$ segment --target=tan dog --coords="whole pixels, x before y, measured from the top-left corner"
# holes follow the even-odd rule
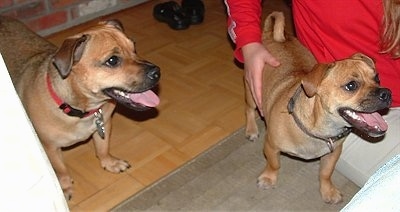
[[[0,17],[0,49],[18,94],[53,166],[65,195],[68,200],[72,193],[72,180],[63,161],[61,148],[70,146],[93,136],[97,155],[103,168],[111,172],[117,173],[122,172],[131,167],[128,163],[109,154],[109,141],[111,126],[111,117],[117,101],[132,109],[143,110],[149,107],[155,107],[159,101],[158,97],[149,90],[159,82],[160,72],[158,67],[146,61],[140,59],[136,54],[134,42],[127,38],[120,22],[115,20],[103,22],[81,33],[67,38],[59,49],[25,27],[21,22],[5,17]]]
[[[391,103],[391,91],[380,87],[374,63],[370,58],[362,54],[358,53],[347,59],[327,64],[317,64],[311,53],[293,36],[285,36],[284,31],[284,15],[279,12],[274,12],[266,19],[263,34],[264,44],[282,64],[276,68],[266,65],[263,76],[263,111],[266,124],[266,133],[264,151],[267,160],[267,164],[265,169],[258,179],[258,187],[263,188],[275,187],[277,181],[278,171],[280,167],[280,153],[282,152],[305,159],[320,158],[320,192],[324,201],[328,203],[339,203],[342,199],[341,192],[331,183],[331,177],[342,149],[342,143],[353,127],[361,130],[371,136],[375,137],[383,135],[387,129],[387,125],[380,115],[375,111],[388,107]],[[246,83],[247,120],[246,127],[246,134],[250,140],[255,140],[258,136],[258,131],[255,121],[256,114],[255,112],[256,106]]]

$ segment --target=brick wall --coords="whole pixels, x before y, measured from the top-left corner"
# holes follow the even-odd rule
[[[39,34],[44,36],[85,22],[98,17],[131,7],[149,0],[0,0],[0,14],[14,17],[24,22],[33,30]]]

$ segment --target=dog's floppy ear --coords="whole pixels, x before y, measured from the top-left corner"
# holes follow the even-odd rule
[[[302,79],[302,86],[305,92],[308,97],[312,97],[316,94],[318,86],[319,86],[325,75],[327,70],[333,65],[331,64],[316,64],[311,71],[306,74]]]
[[[353,59],[358,59],[363,61],[367,64],[372,68],[375,69],[375,61],[371,58],[364,54],[360,53],[356,53],[350,57]]]
[[[70,38],[66,39],[56,53],[53,58],[53,64],[56,68],[64,80],[69,74],[73,65],[74,64],[79,61],[82,55],[89,37],[88,35],[83,35],[79,37]]]
[[[122,32],[124,32],[124,28],[121,22],[117,19],[112,19],[114,20],[109,20],[101,22],[99,23],[101,24],[110,25],[116,28]]]

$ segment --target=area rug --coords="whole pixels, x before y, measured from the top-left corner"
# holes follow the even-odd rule
[[[112,211],[245,211],[338,211],[345,206],[360,188],[338,172],[334,171],[333,181],[342,192],[343,196],[343,202],[335,205],[330,205],[323,202],[319,193],[319,183],[318,176],[319,160],[307,161],[299,160],[285,155],[281,155],[281,169],[276,188],[267,190],[258,189],[256,185],[256,179],[265,166],[266,161],[263,155],[263,129],[259,141],[251,142],[245,140],[244,129],[242,128],[220,142],[216,145],[172,173],[146,188],[115,207]],[[260,120],[258,124],[261,130],[264,124]]]

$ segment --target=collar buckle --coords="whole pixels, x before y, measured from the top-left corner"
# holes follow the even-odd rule
[[[85,112],[74,108],[70,106],[70,105],[66,103],[63,103],[58,107],[63,110],[63,112],[70,116],[72,116],[82,118],[88,115],[89,113],[90,112]]]

